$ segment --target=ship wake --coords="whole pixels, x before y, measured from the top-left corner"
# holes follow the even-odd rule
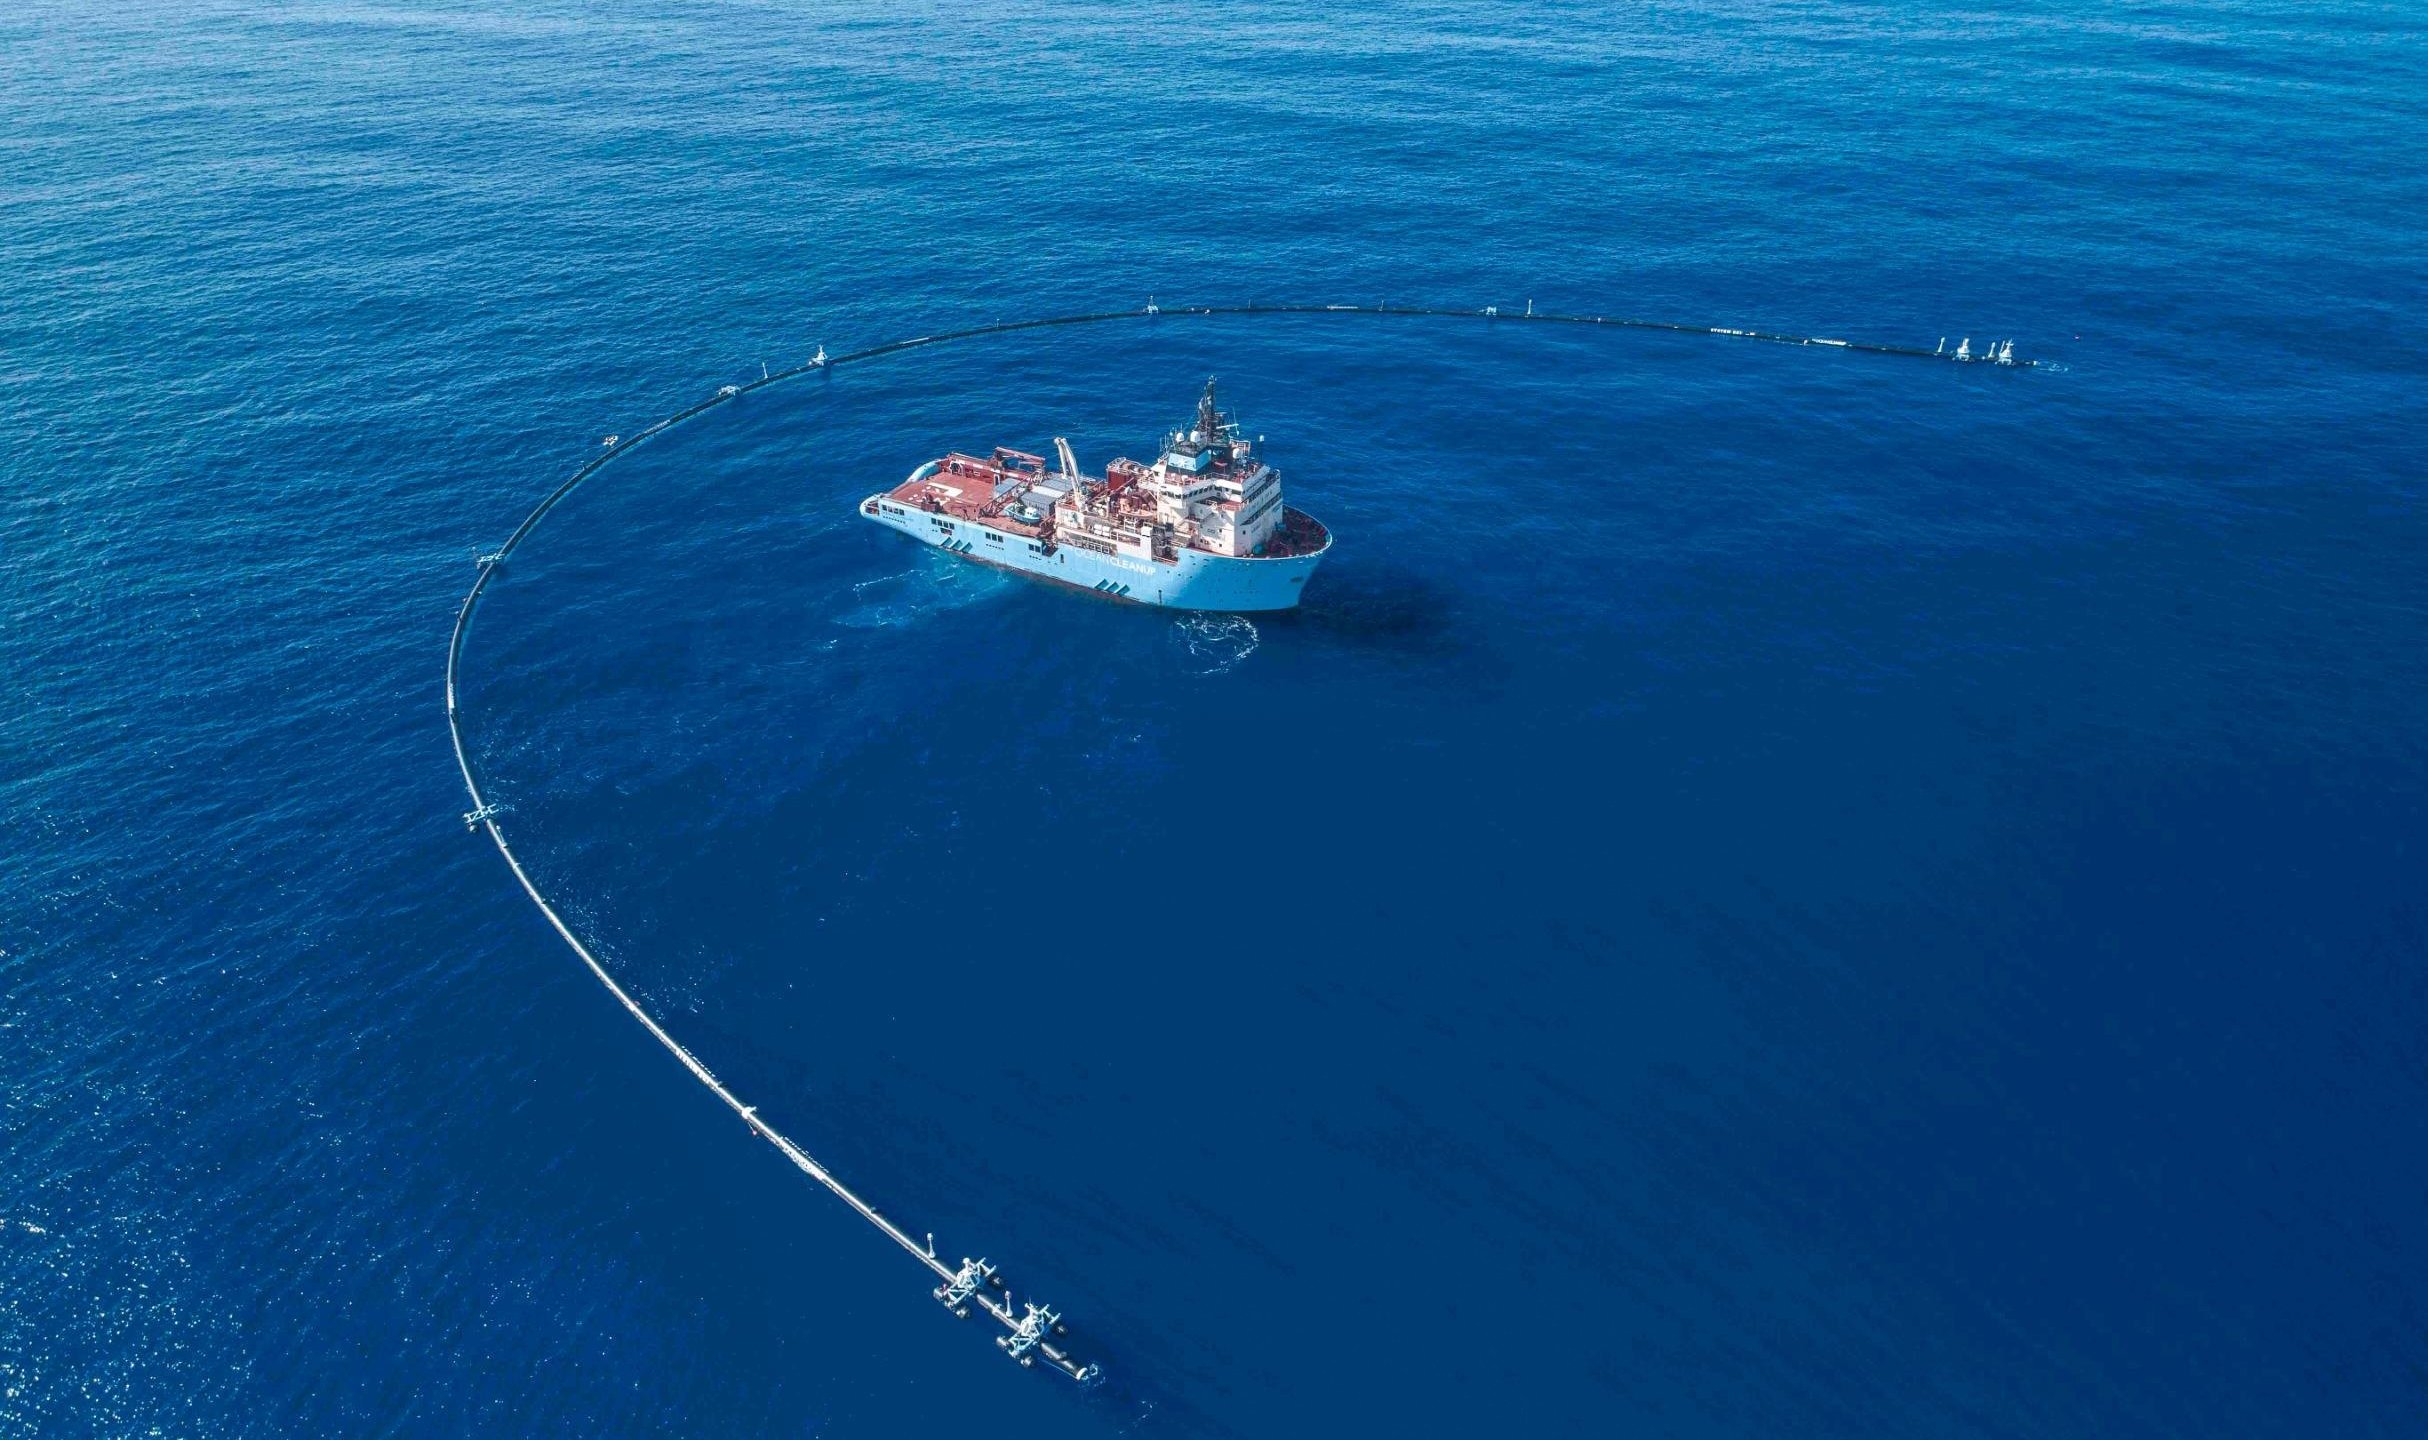
[[[1261,645],[1261,635],[1253,621],[1242,615],[1192,614],[1175,621],[1174,634],[1184,653],[1184,666],[1191,674],[1209,677],[1226,673],[1238,666]]]
[[[864,631],[909,626],[932,615],[950,612],[983,601],[1007,587],[1009,580],[995,571],[976,566],[947,562],[918,565],[904,571],[853,583],[853,606],[835,618],[835,625]]]

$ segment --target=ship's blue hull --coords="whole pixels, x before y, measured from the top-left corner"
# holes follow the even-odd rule
[[[1153,562],[1100,554],[1068,544],[1050,547],[967,521],[906,506],[883,494],[869,497],[860,507],[863,517],[964,557],[1118,599],[1175,609],[1234,612],[1272,611],[1294,608],[1325,552],[1281,558],[1223,557],[1183,548],[1173,562]]]

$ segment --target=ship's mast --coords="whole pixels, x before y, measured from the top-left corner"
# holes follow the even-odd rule
[[[1215,394],[1216,378],[1210,376],[1200,401],[1196,424],[1198,441],[1203,444],[1212,445],[1220,442],[1222,429],[1221,417],[1217,406]]]

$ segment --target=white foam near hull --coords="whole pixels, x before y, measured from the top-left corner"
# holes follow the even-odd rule
[[[1051,546],[972,522],[909,507],[883,494],[869,497],[859,509],[865,518],[966,558],[1119,599],[1176,609],[1233,612],[1273,611],[1294,608],[1325,551],[1283,558],[1223,557],[1183,548],[1172,562],[1151,562],[1100,554],[1071,545]]]

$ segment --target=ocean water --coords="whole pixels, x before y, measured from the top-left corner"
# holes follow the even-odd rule
[[[2427,424],[2428,36],[2418,7],[2376,3],[1491,5],[578,3],[14,4],[0,22],[0,902],[0,1435],[924,1435],[2403,1436],[2428,1429]],[[1685,336],[1364,317],[1145,320],[954,345],[752,392],[608,466],[527,541],[486,599],[466,653],[466,727],[520,855],[632,987],[746,1099],[901,1222],[1066,1310],[1101,1388],[1018,1370],[932,1303],[919,1270],[737,1125],[611,1004],[462,823],[439,677],[472,562],[610,434],[805,357],[987,320],[1145,304],[1268,300],[1558,308],[1908,344],[2000,337],[2063,368],[2020,373]],[[1293,616],[1201,619],[1092,602],[954,563],[857,521],[852,504],[948,445],[1141,454],[1211,374],[1339,545]]]

